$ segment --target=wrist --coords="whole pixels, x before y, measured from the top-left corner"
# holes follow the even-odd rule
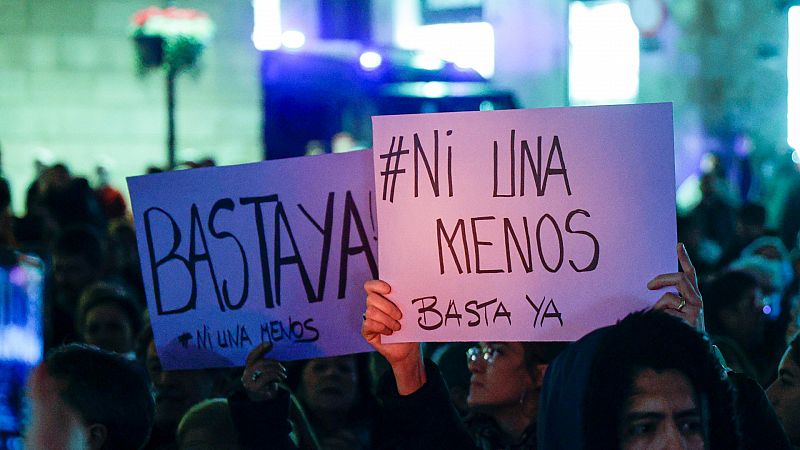
[[[399,395],[409,395],[415,392],[423,386],[427,380],[424,363],[421,355],[418,351],[416,354],[398,363],[392,364],[392,369],[395,379]]]

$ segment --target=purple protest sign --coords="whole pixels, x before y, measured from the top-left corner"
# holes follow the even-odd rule
[[[613,323],[630,312],[650,306],[660,296],[647,290],[646,284],[654,275],[677,271],[672,104],[607,106],[388,116],[373,117],[373,156],[380,235],[380,276],[393,287],[389,298],[403,310],[402,330],[385,339],[390,342],[419,341],[575,340],[595,328]]]
[[[264,341],[275,343],[270,357],[285,360],[345,354],[371,350],[359,334],[364,306],[363,281],[377,277],[377,235],[371,177],[371,151],[288,159],[242,165],[188,170],[128,178],[145,288],[156,347],[163,366],[168,369],[188,369],[242,365],[249,350]]]

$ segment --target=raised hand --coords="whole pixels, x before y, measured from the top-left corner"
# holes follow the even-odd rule
[[[659,275],[648,282],[647,287],[651,290],[656,290],[668,287],[675,287],[678,292],[667,292],[663,294],[653,307],[680,318],[700,331],[705,332],[702,297],[699,290],[695,269],[683,244],[679,243],[677,248],[678,260],[683,271]]]
[[[367,294],[366,309],[362,326],[362,335],[368,343],[380,353],[390,364],[394,373],[399,393],[405,395],[412,393],[424,384],[426,379],[419,343],[398,343],[384,344],[381,336],[388,336],[399,330],[401,326],[399,321],[402,317],[402,313],[393,302],[386,297],[391,291],[390,285],[382,280],[370,280],[365,283],[364,288]]]
[[[246,361],[246,365],[241,380],[250,401],[264,401],[274,399],[277,394],[278,388],[278,384],[286,380],[286,369],[281,363],[275,360],[265,358],[266,355],[273,347],[272,343],[266,342],[255,347],[248,355]]]

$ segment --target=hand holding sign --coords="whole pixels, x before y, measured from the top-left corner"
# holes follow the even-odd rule
[[[391,285],[381,280],[370,280],[365,283],[364,288],[367,293],[366,310],[362,327],[362,335],[368,343],[374,347],[389,362],[395,375],[398,391],[402,395],[407,395],[414,392],[425,383],[426,379],[419,343],[381,343],[382,335],[389,336],[400,329],[400,321],[402,314],[395,304],[385,296],[391,292]]]
[[[265,355],[271,351],[273,347],[273,343],[262,343],[254,348],[247,356],[246,365],[241,380],[242,384],[246,391],[249,399],[252,401],[263,401],[272,400],[277,395],[278,383],[285,382],[287,377],[286,368],[279,362],[272,359],[265,359]]]
[[[701,332],[705,332],[702,297],[699,290],[695,269],[683,244],[679,243],[677,249],[678,259],[683,272],[678,272],[658,275],[648,282],[647,287],[651,290],[656,290],[671,286],[677,287],[678,293],[668,292],[663,294],[653,307],[680,318]]]

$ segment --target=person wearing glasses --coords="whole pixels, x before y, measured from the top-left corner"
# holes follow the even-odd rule
[[[424,360],[418,343],[381,343],[381,336],[392,334],[400,329],[401,310],[389,299],[392,287],[383,280],[369,280],[364,285],[367,296],[361,335],[389,362],[391,369],[379,382],[378,395],[382,399],[388,423],[392,423],[398,444],[403,448],[536,449],[536,427],[540,392],[547,367],[564,345],[559,343],[509,342],[487,342],[469,350],[466,354],[471,375],[470,389],[467,401],[471,414],[462,421],[449,399],[447,388],[435,364]],[[647,284],[650,289],[674,288],[674,292],[665,292],[653,307],[681,318],[697,328],[702,328],[702,304],[693,267],[683,245],[678,245],[678,259],[684,272],[658,275]]]

